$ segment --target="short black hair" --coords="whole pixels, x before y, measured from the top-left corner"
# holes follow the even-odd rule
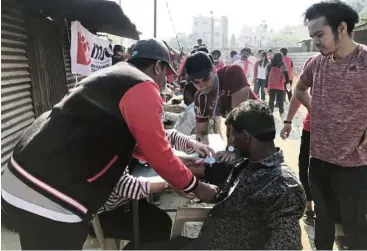
[[[124,52],[125,48],[121,45],[114,45],[113,50],[113,52],[118,52],[116,51]]]
[[[194,86],[192,82],[188,82],[185,86],[184,89],[183,98],[186,105],[191,105],[186,101],[190,100],[194,101],[194,97],[197,91],[196,87]]]
[[[241,51],[241,55],[244,51],[245,53],[247,51],[250,55],[251,53],[251,49],[248,47],[243,48]]]
[[[140,58],[132,58],[128,60],[129,63],[133,65],[140,70],[144,70],[151,66],[151,65],[155,65],[158,60],[154,59]],[[161,61],[161,67],[167,66],[168,68],[168,64],[165,62]]]
[[[281,53],[275,53],[272,59],[271,60],[271,66],[274,67],[279,67],[281,65],[283,56],[282,55]]]
[[[276,129],[274,119],[269,107],[264,101],[256,100],[249,100],[242,103],[231,111],[227,117],[226,121],[226,125],[230,125],[238,132],[246,131],[260,141],[265,142],[274,141],[276,134]]]
[[[284,56],[286,56],[288,52],[289,51],[285,48],[281,48],[280,51]]]
[[[218,50],[213,50],[211,53],[211,55],[215,56],[213,55],[217,54],[220,58],[221,55],[221,52]]]
[[[199,38],[197,41],[198,43],[199,41],[202,42],[202,41],[203,40]]]
[[[268,53],[272,53],[273,51],[274,50],[270,49],[269,48]]]
[[[345,22],[347,25],[347,31],[350,36],[353,30],[354,30],[355,26],[359,21],[359,16],[357,12],[349,5],[344,2],[337,0],[333,0],[331,1],[324,1],[314,4],[307,9],[304,15],[304,20],[305,24],[312,20],[322,17],[324,17],[326,21],[326,24],[330,26],[333,32],[336,33],[337,29],[342,22]]]
[[[230,52],[230,55],[231,57],[237,54],[237,52],[233,50]]]
[[[209,53],[209,51],[206,46],[200,46],[197,50],[197,51],[201,51],[207,53]]]

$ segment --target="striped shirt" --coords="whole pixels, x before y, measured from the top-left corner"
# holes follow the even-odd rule
[[[132,199],[138,200],[143,198],[147,198],[150,192],[150,182],[148,178],[142,177],[135,177],[129,174],[129,167],[127,167],[112,192],[109,198],[105,204],[98,212],[99,213],[106,211],[110,211],[128,203]],[[178,132],[177,130],[172,129],[170,130],[166,130],[166,136],[171,146],[177,150],[185,152],[189,154],[195,153],[193,149],[187,147],[187,143],[191,138]]]

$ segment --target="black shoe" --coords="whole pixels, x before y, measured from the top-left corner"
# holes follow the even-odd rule
[[[315,222],[315,215],[314,211],[308,210],[309,211],[305,211],[303,219],[305,224],[312,226],[314,226]]]

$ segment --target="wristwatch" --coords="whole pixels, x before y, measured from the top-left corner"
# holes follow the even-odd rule
[[[226,151],[230,152],[234,152],[235,150],[236,149],[232,146],[227,146],[226,149]]]
[[[286,120],[285,119],[283,123],[286,124],[292,124],[292,121]]]
[[[165,182],[164,183],[164,192],[167,193],[171,192],[172,191],[170,186],[169,183]]]

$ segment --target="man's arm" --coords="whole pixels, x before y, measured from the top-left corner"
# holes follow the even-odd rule
[[[293,95],[290,101],[290,103],[288,111],[286,120],[288,121],[292,121],[299,108],[301,104],[298,100],[295,95]]]
[[[283,69],[283,73],[285,77],[286,81],[286,83],[290,83],[289,73],[287,68],[285,64],[283,62],[283,67],[282,65]]]
[[[271,70],[271,65],[269,64],[266,68],[266,81],[265,88],[268,88],[268,83],[269,77]]]
[[[241,89],[234,93],[233,94],[231,98],[231,108],[233,109],[243,102],[247,101],[249,98],[250,91],[250,87],[248,86],[242,88]]]
[[[154,83],[148,81],[134,86],[128,90],[122,98],[119,104],[120,111],[144,158],[160,176],[175,188],[187,192],[192,192],[197,188],[198,182],[191,172],[174,154],[166,138],[162,123],[163,113],[162,100],[160,97],[158,86]],[[135,101],[144,95],[144,99],[140,98],[140,102]]]
[[[208,128],[209,124],[208,121],[200,122],[196,121],[196,139],[200,142],[205,144],[209,144],[208,135]]]
[[[256,80],[258,75],[258,67],[260,63],[261,65],[261,61],[257,61],[254,66],[254,71],[253,82],[255,83]]]
[[[295,90],[295,94],[296,98],[301,102],[299,103],[303,104],[309,111],[311,107],[311,96],[308,91],[308,87],[309,88],[306,84],[304,84],[300,77],[297,83]]]
[[[254,65],[250,62],[248,62],[248,66],[247,75],[248,82],[252,81],[252,80],[254,76]]]
[[[209,130],[209,118],[208,109],[204,109],[200,106],[201,104],[198,99],[199,97],[198,93],[196,93],[194,99],[194,104],[195,108],[194,108],[196,123],[195,129],[196,133],[196,137],[197,141],[198,141],[205,144],[209,144],[208,136]],[[206,114],[200,114],[199,110],[204,110],[205,112],[204,113]]]
[[[316,65],[317,60],[319,59],[320,55],[318,55],[308,59],[305,64],[302,72],[295,89],[295,95],[302,105],[303,104],[309,111],[311,107],[311,97],[308,91],[308,87],[312,87],[313,83],[313,79],[314,69]]]

